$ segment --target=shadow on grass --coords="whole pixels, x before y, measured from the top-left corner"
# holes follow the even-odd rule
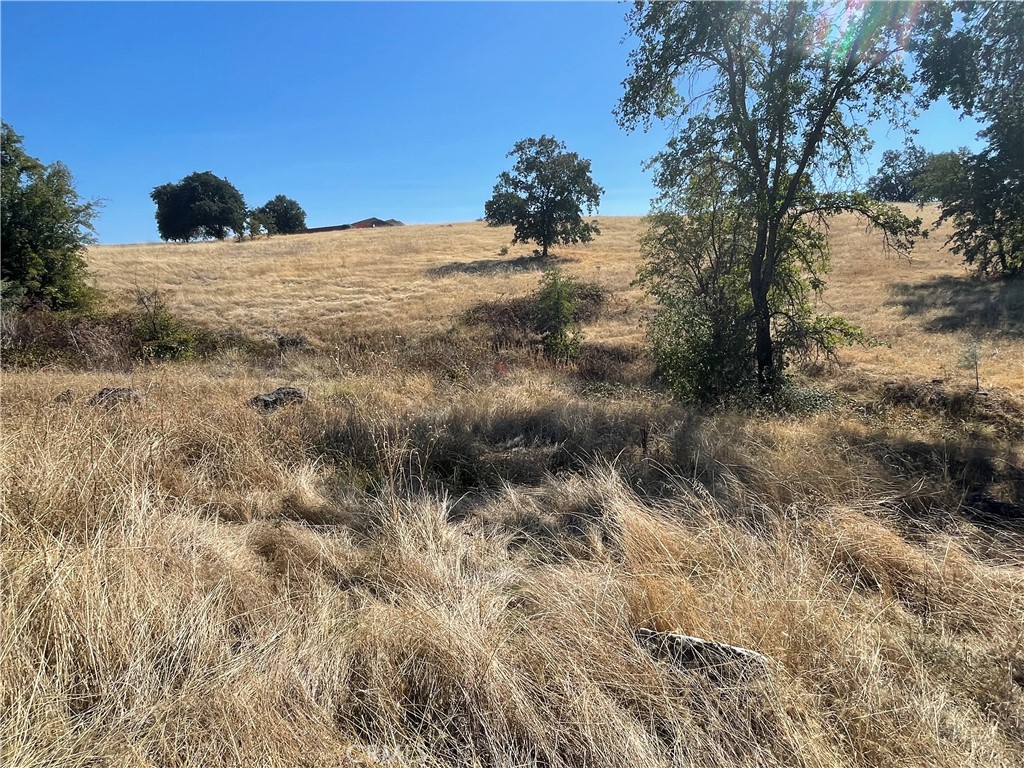
[[[552,257],[545,259],[538,256],[521,256],[516,258],[500,259],[483,259],[466,262],[454,262],[429,269],[426,273],[433,277],[444,277],[461,274],[476,275],[490,275],[523,272],[541,271],[549,267],[576,262],[578,259],[564,258],[556,259]]]
[[[423,414],[380,416],[344,406],[305,423],[310,454],[340,468],[344,487],[356,486],[374,494],[386,489],[430,493],[460,499],[458,516],[508,487],[537,488],[557,475],[586,476],[594,465],[612,465],[640,498],[657,501],[688,493],[712,504],[734,521],[762,528],[766,511],[782,512],[809,504],[811,508],[860,501],[868,487],[899,517],[900,529],[925,535],[965,520],[977,525],[978,557],[997,559],[1024,549],[1024,470],[1018,462],[1015,440],[989,437],[907,437],[896,422],[865,431],[861,425],[834,424],[795,451],[842,452],[842,461],[825,462],[821,471],[797,470],[783,440],[778,455],[770,445],[774,422],[737,413],[709,413],[659,398],[638,400],[618,397],[611,390],[564,399],[541,400],[519,399],[487,404],[474,401]]]
[[[882,431],[868,434],[845,432],[846,442],[887,468],[893,477],[918,483],[917,493],[903,493],[902,504],[911,516],[903,521],[930,518],[930,506],[938,500],[940,509],[953,510],[960,516],[981,526],[993,535],[998,532],[1007,533],[1016,548],[1024,544],[1024,469],[1017,465],[1013,445],[991,440],[960,441],[937,439],[929,440],[909,439]],[[958,498],[958,505],[949,503]]]
[[[942,276],[920,283],[899,283],[894,286],[892,298],[886,302],[886,306],[900,307],[905,316],[924,316],[924,329],[929,332],[941,333],[958,332],[993,333],[1013,337],[1024,337],[1024,280],[983,280]]]

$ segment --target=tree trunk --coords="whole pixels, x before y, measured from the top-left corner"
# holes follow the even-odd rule
[[[770,321],[771,314],[767,294],[768,285],[761,278],[760,274],[753,274],[751,278],[751,288],[754,307],[755,321],[755,352],[759,392],[763,396],[774,393],[776,376],[773,343]]]
[[[769,225],[765,224],[759,227],[757,241],[751,260],[749,283],[754,312],[755,330],[755,356],[759,393],[763,396],[772,394],[776,384],[775,359],[771,329],[771,313],[768,296],[772,281],[772,270],[766,267],[771,264],[772,255],[769,251],[774,244]]]

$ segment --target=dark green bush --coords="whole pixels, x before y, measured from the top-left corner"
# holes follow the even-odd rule
[[[541,337],[545,354],[548,358],[560,363],[564,363],[577,357],[582,339],[582,332],[577,316],[580,306],[579,296],[581,289],[579,281],[563,274],[558,268],[545,271],[541,279],[541,285],[535,296],[535,330]]]
[[[0,193],[0,272],[3,276],[4,314],[16,311],[20,306],[43,305],[55,310],[82,309],[95,301],[99,292],[90,287],[84,255],[87,245],[95,241],[92,224],[99,207],[99,201],[83,201],[77,193],[70,170],[59,161],[48,166],[23,151],[21,138],[7,123],[3,123],[0,138],[2,142],[2,189]]]

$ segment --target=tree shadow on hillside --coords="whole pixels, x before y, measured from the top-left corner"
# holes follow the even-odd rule
[[[573,263],[579,260],[571,258],[543,258],[535,256],[521,256],[507,259],[483,259],[466,262],[453,262],[426,270],[427,274],[433,277],[445,277],[462,274],[475,275],[490,275],[522,272],[541,271],[552,266]]]
[[[986,280],[942,276],[920,283],[900,283],[893,286],[892,297],[885,305],[901,308],[905,316],[925,316],[924,329],[929,332],[940,333],[956,332],[991,333],[1013,337],[1024,337],[1024,282],[1017,280]]]

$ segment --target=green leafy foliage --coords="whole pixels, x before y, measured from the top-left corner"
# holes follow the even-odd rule
[[[133,322],[133,336],[140,345],[140,358],[150,360],[174,360],[187,359],[194,356],[196,344],[196,334],[185,322],[175,316],[163,298],[156,291],[148,292],[137,291],[136,296],[137,312]]]
[[[756,245],[754,216],[732,193],[728,166],[711,159],[678,195],[648,218],[648,230],[640,242],[644,261],[637,278],[657,303],[647,328],[658,370],[680,398],[709,402],[752,398],[757,388],[754,306],[749,286],[749,258]],[[863,339],[862,331],[840,318],[817,313],[813,301],[825,286],[820,276],[829,266],[828,240],[820,218],[794,215],[787,228],[769,297],[776,366],[782,371],[788,357],[821,354],[832,357],[841,345]],[[867,201],[820,195],[816,201],[836,210],[855,205],[867,208]]]
[[[848,175],[870,143],[863,120],[886,116],[896,125],[905,124],[904,101],[911,85],[899,53],[912,19],[907,4],[828,2],[803,4],[637,2],[628,18],[639,45],[630,56],[631,71],[616,113],[625,129],[648,126],[653,119],[672,120],[678,130],[653,162],[665,209],[684,215],[707,216],[708,197],[692,183],[711,169],[725,206],[721,221],[732,227],[746,227],[742,240],[729,245],[730,253],[711,243],[713,218],[684,235],[680,244],[695,264],[728,263],[721,285],[745,284],[750,298],[728,295],[736,323],[745,322],[753,338],[753,365],[761,395],[774,395],[779,390],[786,351],[847,336],[850,330],[837,320],[817,318],[804,300],[805,289],[821,291],[828,257],[824,229],[827,217],[847,210],[862,214],[885,234],[885,245],[903,253],[911,247],[919,223],[858,193],[821,193],[814,188],[813,178]],[[699,343],[683,356],[695,360]],[[715,329],[707,328],[705,338],[714,338]],[[722,381],[738,378],[725,371]],[[681,296],[693,293],[682,285]],[[737,329],[729,337],[743,338]]]
[[[970,338],[962,350],[958,360],[958,364],[961,369],[965,369],[974,373],[975,383],[975,391],[980,391],[980,375],[981,343],[979,339],[975,338]]]
[[[75,189],[71,172],[60,161],[47,166],[24,152],[22,138],[7,123],[3,123],[0,156],[2,167],[0,199],[0,224],[4,299],[7,309],[24,302],[44,304],[55,310],[79,309],[87,305],[96,293],[88,286],[84,251],[88,244],[95,242],[92,223],[99,206],[98,201],[83,201]]]
[[[541,336],[546,356],[556,362],[565,363],[577,357],[583,337],[578,317],[582,287],[579,281],[556,268],[545,270],[541,280],[540,287],[535,296],[535,331]]]
[[[865,190],[867,195],[879,201],[929,203],[941,200],[943,191],[959,172],[960,158],[957,152],[931,153],[915,146],[910,146],[903,150],[885,150],[878,172],[868,179]]]
[[[704,188],[709,193],[694,201],[687,215],[669,209],[653,212],[648,219],[648,228],[640,243],[644,261],[637,278],[655,300],[657,306],[647,326],[658,371],[680,398],[707,401],[725,400],[732,394],[752,387],[757,378],[753,363],[753,307],[746,283],[746,264],[751,243],[750,219],[718,196],[722,189]]]
[[[585,222],[582,217],[583,209],[590,215],[597,209],[603,189],[593,182],[591,175],[591,162],[567,151],[565,145],[554,138],[543,135],[539,138],[528,138],[517,142],[507,156],[517,158],[513,170],[500,173],[492,198],[485,203],[485,221],[492,226],[515,225],[513,243],[535,241],[541,246],[542,256],[547,258],[550,245],[591,241],[600,231],[595,221]]]
[[[924,162],[927,153],[919,147],[909,147],[905,151],[887,150],[883,153],[880,166],[876,174],[868,179],[865,190],[868,195],[880,201],[907,202],[914,200],[916,189],[915,181]]]
[[[277,233],[274,218],[262,207],[248,211],[245,224],[251,239],[254,240],[264,235],[269,237]]]
[[[936,202],[960,197],[963,193],[962,187],[966,180],[966,161],[968,154],[966,150],[962,149],[957,152],[951,151],[935,154],[929,154],[926,161],[914,178],[914,195],[912,200],[921,204]]]
[[[157,207],[156,218],[159,233],[162,240],[186,242],[196,239],[225,239],[229,229],[238,236],[244,235],[247,209],[241,193],[228,181],[208,171],[192,173],[177,183],[169,183],[154,188],[150,195]]]
[[[306,214],[298,202],[283,195],[278,195],[256,210],[263,221],[267,223],[267,234],[291,234],[304,232],[306,228]]]
[[[953,106],[978,119],[984,126],[978,136],[987,143],[979,153],[960,153],[961,171],[954,184],[947,186],[940,197],[941,211],[939,222],[951,221],[955,230],[947,243],[980,273],[1013,277],[1024,273],[1024,78],[1021,74],[1024,57],[1024,3],[945,2],[927,4],[912,41],[918,61],[918,77],[926,88],[926,97],[933,99],[945,94]]]
[[[954,230],[946,242],[949,247],[980,274],[990,274],[1009,278],[1024,274],[1024,196],[1010,186],[1022,183],[1008,179],[1006,166],[995,153],[985,151],[977,154],[963,154],[950,175],[941,181],[939,188],[940,216],[936,224],[951,220]],[[1024,167],[1016,170],[1024,174]]]

